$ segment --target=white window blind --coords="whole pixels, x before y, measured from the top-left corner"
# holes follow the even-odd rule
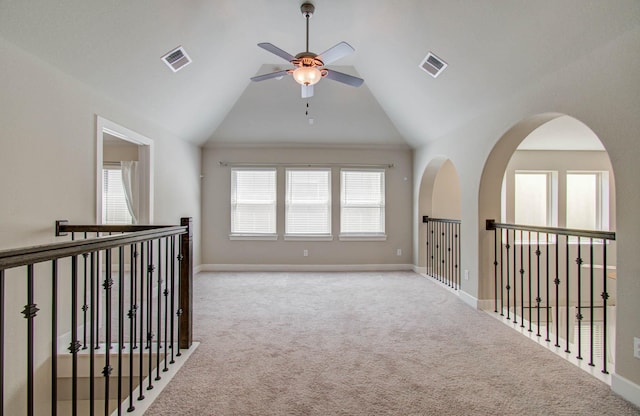
[[[311,235],[326,236],[331,234],[331,169],[286,169],[286,216],[285,231],[287,235]]]
[[[568,172],[566,179],[566,227],[575,229],[604,230],[608,229],[608,218],[609,214],[608,205],[608,172]]]
[[[126,201],[124,186],[123,187],[121,168],[115,167],[105,167],[103,170],[103,183],[102,206],[102,224],[132,224],[132,219]]]
[[[256,169],[239,169],[233,168],[231,172],[231,234],[276,234],[276,168]]]
[[[357,170],[341,169],[341,234],[381,235],[385,234],[385,170]]]

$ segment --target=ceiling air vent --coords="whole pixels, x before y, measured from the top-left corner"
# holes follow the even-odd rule
[[[183,47],[180,46],[171,51],[166,54],[161,58],[169,67],[174,72],[176,72],[184,67],[190,63],[191,63],[191,60],[187,54]]]
[[[421,63],[420,63],[419,67],[431,75],[435,78],[447,67],[448,64],[431,52],[430,51]]]

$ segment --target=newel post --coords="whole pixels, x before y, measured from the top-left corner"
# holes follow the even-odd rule
[[[187,226],[187,233],[180,235],[180,252],[182,256],[182,261],[180,261],[179,283],[180,287],[179,302],[181,313],[179,319],[180,330],[179,345],[180,348],[189,349],[192,343],[192,314],[193,310],[192,305],[193,293],[193,228],[192,217],[181,218],[181,226]]]

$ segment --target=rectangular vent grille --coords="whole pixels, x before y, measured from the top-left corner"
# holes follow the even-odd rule
[[[191,62],[190,58],[187,54],[183,47],[181,46],[172,50],[166,54],[161,58],[169,67],[173,72],[177,72],[179,70],[183,68]]]
[[[435,78],[447,67],[448,64],[431,52],[430,51],[421,63],[420,63],[419,67],[429,74]]]

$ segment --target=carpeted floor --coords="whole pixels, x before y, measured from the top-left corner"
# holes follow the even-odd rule
[[[485,314],[468,307],[456,296],[423,277],[411,272],[364,272],[360,273],[201,273],[194,280],[195,338],[202,343],[146,414],[153,415],[544,415],[640,415],[640,410],[614,394],[608,386]]]

